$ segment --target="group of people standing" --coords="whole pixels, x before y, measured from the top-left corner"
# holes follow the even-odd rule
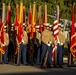
[[[17,35],[17,31],[14,30],[12,25],[11,30],[11,34],[9,38],[9,34],[6,31],[6,29],[8,28],[4,27],[4,32],[5,48],[5,54],[2,54],[2,59],[1,63],[2,61],[5,65],[6,64],[10,62],[17,63],[17,65],[23,64],[24,65],[32,65],[36,64],[41,66],[41,68],[47,68],[45,67],[51,68],[52,66],[52,53],[53,47],[54,45],[57,51],[57,67],[63,68],[62,63],[63,65],[63,57],[64,49],[63,51],[65,42],[65,36],[63,32],[63,25],[58,25],[59,32],[58,35],[58,41],[56,42],[54,38],[53,27],[53,26],[48,23],[45,23],[44,26],[44,30],[41,32],[39,32],[39,27],[41,26],[37,25],[36,26],[36,32],[34,33],[34,37],[32,40],[31,35],[29,38],[29,35],[31,34],[27,33],[26,29],[26,25],[24,23],[23,26],[23,36],[22,41],[20,44],[18,41],[18,37],[15,35]],[[18,50],[16,54],[16,49]],[[46,65],[43,65],[44,64]]]

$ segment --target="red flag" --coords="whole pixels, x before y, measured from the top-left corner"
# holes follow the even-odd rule
[[[15,24],[17,27],[17,32],[16,36],[18,40],[19,45],[22,41],[23,35],[23,2],[21,0],[20,5],[20,14],[18,19],[18,4],[16,7],[16,19]],[[18,50],[18,45],[16,48],[15,54],[17,54]],[[19,22],[18,23],[18,21],[19,21]]]
[[[11,13],[10,8],[11,10],[10,5],[9,3],[7,14],[7,18],[6,21],[7,25],[11,25]]]
[[[23,23],[25,23],[25,6],[23,6]]]
[[[5,46],[4,35],[4,24],[2,22],[1,31],[1,39],[2,45],[2,49],[1,53],[4,54],[5,52]]]
[[[76,49],[75,51],[76,47],[76,36],[75,31],[74,18],[74,8],[75,4],[73,4],[72,11],[72,19],[71,32],[71,37],[70,46],[70,50],[74,58],[76,59]]]
[[[31,3],[30,6],[28,13],[28,25],[27,30],[28,28],[29,37],[29,39],[31,35],[31,31],[32,21],[32,14]]]
[[[28,14],[28,26],[32,24],[32,14],[31,3],[30,6]]]
[[[47,4],[45,2],[45,6],[44,17],[44,23],[47,23]]]
[[[18,9],[18,3],[16,6],[16,16],[15,20],[14,29],[17,31],[16,34],[17,39],[19,40],[18,30],[19,26],[19,22]],[[16,46],[15,54],[17,54],[18,50],[18,46]]]
[[[40,27],[39,30],[41,33],[43,30],[43,26],[41,16],[41,6],[39,6],[38,18],[38,23]]]
[[[36,21],[36,3],[34,1],[33,7],[33,11],[32,20],[31,33],[31,37],[34,38],[35,29]]]
[[[20,11],[19,22],[18,35],[19,39],[18,40],[20,44],[22,42],[23,34],[23,2],[20,2]]]
[[[3,55],[5,52],[5,48],[4,50],[5,46],[4,35],[4,30],[5,18],[5,4],[3,2],[3,6],[2,15],[2,19],[1,32],[1,37],[2,49],[1,51]]]
[[[15,25],[14,26],[15,30],[18,30],[19,22],[18,10],[18,3],[16,6],[16,14]]]

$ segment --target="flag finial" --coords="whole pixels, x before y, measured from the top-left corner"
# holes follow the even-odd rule
[[[34,4],[36,4],[36,2],[34,0]]]

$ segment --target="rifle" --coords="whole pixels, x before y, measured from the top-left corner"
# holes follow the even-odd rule
[[[46,50],[45,56],[44,56],[41,67],[43,68],[46,67],[46,63],[48,58],[48,55],[49,45]]]

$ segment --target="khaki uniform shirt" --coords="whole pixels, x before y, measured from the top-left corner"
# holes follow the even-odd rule
[[[21,43],[25,45],[28,43],[28,36],[26,31],[23,31],[23,35],[22,42]],[[17,37],[16,35],[16,37],[17,44],[19,47],[19,43]]]
[[[41,43],[41,35],[37,30],[36,33],[36,40],[39,46]]]
[[[61,31],[59,31],[58,37],[60,45],[61,43],[65,44],[65,36],[63,32]]]
[[[8,33],[5,33],[4,31],[4,38],[5,46],[8,46],[9,42],[9,37]]]
[[[46,31],[45,29],[42,33],[42,39],[41,39],[43,43],[47,44],[47,42],[52,42],[50,43],[55,44],[54,35],[53,37],[52,31],[50,31],[46,29]]]
[[[23,39],[24,43],[22,44],[26,45],[28,42],[28,36],[25,30],[23,33]]]

